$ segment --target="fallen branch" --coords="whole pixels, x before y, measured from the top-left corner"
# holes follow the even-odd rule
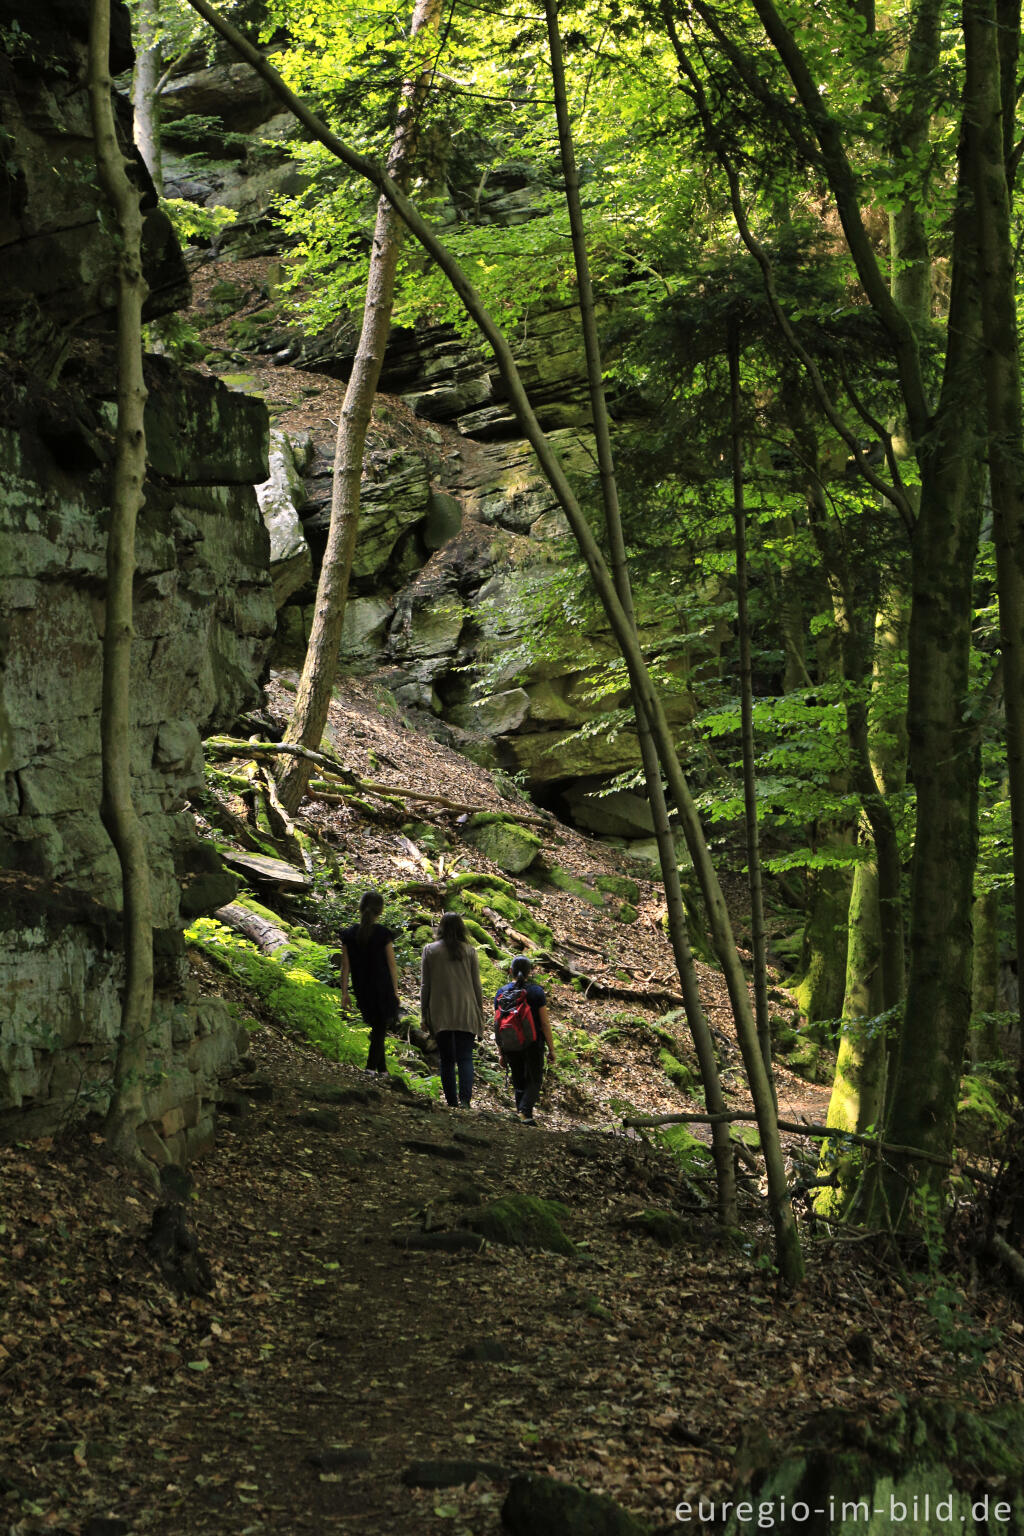
[[[780,1131],[821,1139],[836,1138],[871,1147],[878,1151],[925,1161],[945,1167],[953,1167],[953,1160],[912,1147],[879,1141],[877,1138],[832,1127],[800,1122],[792,1122],[780,1119],[777,1123]],[[630,1117],[623,1120],[625,1126],[638,1127],[674,1123],[694,1123],[715,1124],[733,1122],[756,1122],[757,1117],[754,1112],[738,1112],[710,1115],[706,1113],[678,1113],[656,1116]]]
[[[684,1001],[681,995],[669,990],[634,988],[602,981],[581,971],[543,950],[534,950],[531,957],[536,964],[544,964],[565,980],[583,983],[585,996],[612,997],[622,1000],[644,1002],[666,1002],[675,1007],[683,1007]]]
[[[282,828],[280,835],[301,862],[308,876],[315,872],[309,837],[302,833],[280,800],[273,775],[263,766],[259,773],[259,780],[265,799],[267,814],[272,826],[276,823]]]
[[[1020,1282],[1024,1283],[1024,1257],[1001,1237],[995,1234],[990,1240],[989,1245],[991,1251],[1014,1275]]]
[[[280,754],[301,757],[324,769],[324,783],[334,780],[358,792],[419,802],[462,814],[490,814],[519,823],[549,829],[555,820],[549,812],[521,813],[503,809],[498,811],[492,806],[455,801],[446,796],[414,789],[404,785],[391,785],[363,779],[332,756],[290,743],[274,743],[240,740],[227,737],[211,737],[204,742],[204,750],[217,757],[230,758],[269,756]],[[316,793],[312,784],[310,798],[328,800],[328,793]]]

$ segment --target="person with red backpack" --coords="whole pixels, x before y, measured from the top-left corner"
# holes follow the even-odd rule
[[[533,1111],[541,1090],[545,1057],[552,1065],[556,1059],[546,994],[540,985],[529,980],[533,965],[526,956],[517,956],[510,963],[510,980],[495,995],[495,1035],[502,1064],[508,1066],[512,1079],[517,1114],[522,1124],[535,1125]]]

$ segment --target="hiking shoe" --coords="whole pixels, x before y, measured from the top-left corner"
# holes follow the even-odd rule
[[[527,1116],[519,1113],[518,1118],[520,1123],[526,1126],[535,1127],[537,1123],[532,1115]]]

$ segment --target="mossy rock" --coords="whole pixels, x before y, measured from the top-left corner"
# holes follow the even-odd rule
[[[471,818],[465,834],[466,840],[505,871],[516,874],[526,870],[535,860],[543,845],[541,837],[515,821],[486,813],[479,813]]]
[[[962,1080],[957,1114],[956,1131],[958,1143],[973,1152],[983,1151],[1004,1135],[1009,1125],[1009,1116],[998,1105],[991,1083],[970,1073]]]
[[[631,924],[637,921],[639,914],[636,907],[625,902],[620,905],[615,915],[618,921],[625,924]]]
[[[466,1225],[489,1240],[503,1245],[573,1256],[576,1252],[575,1245],[559,1225],[571,1212],[560,1202],[549,1201],[536,1196],[515,1194],[503,1197],[467,1219]]]
[[[526,1473],[513,1478],[501,1512],[502,1526],[512,1536],[648,1536],[649,1527],[606,1496],[593,1493],[557,1479]]]
[[[671,1051],[663,1048],[659,1052],[659,1064],[666,1075],[672,1083],[686,1093],[691,1093],[695,1085],[693,1071]]]
[[[516,890],[513,883],[491,874],[477,871],[469,871],[458,874],[448,881],[446,889],[450,895],[466,888],[495,890],[513,898]]]
[[[626,1230],[640,1236],[644,1236],[667,1248],[682,1244],[688,1240],[687,1230],[681,1219],[670,1212],[654,1209],[650,1209],[631,1214],[623,1224]]]
[[[995,1536],[995,1532],[1020,1532],[1017,1509],[1024,1473],[1021,1445],[1024,1434],[1024,1408],[1019,1404],[976,1410],[942,1399],[911,1401],[884,1417],[840,1409],[817,1415],[799,1436],[798,1448],[787,1455],[783,1448],[766,1444],[759,1453],[757,1466],[742,1498],[762,1506],[835,1508],[837,1518],[828,1527],[837,1536],[890,1536],[895,1529],[926,1531],[957,1530],[967,1536]],[[787,1536],[812,1528],[793,1519],[779,1519],[773,1528]],[[749,1527],[732,1518],[725,1536],[738,1536]],[[922,1519],[926,1497],[930,1504],[930,1517]],[[1008,1515],[995,1514],[998,1505],[1004,1505]]]
[[[660,1140],[667,1146],[679,1163],[684,1173],[688,1175],[706,1172],[713,1159],[710,1147],[696,1137],[682,1123],[660,1127]]]
[[[544,870],[541,878],[544,883],[564,892],[575,896],[598,908],[603,908],[604,901],[601,895],[576,876],[554,864]]]
[[[632,904],[638,903],[640,896],[640,888],[636,881],[623,876],[600,875],[596,877],[595,884],[598,890],[618,897],[622,900]]]
[[[488,909],[504,918],[518,931],[533,941],[538,947],[548,949],[554,940],[551,929],[536,919],[520,902],[496,890],[481,895],[471,889],[463,889],[450,899],[453,909],[465,913],[467,909],[484,918]]]

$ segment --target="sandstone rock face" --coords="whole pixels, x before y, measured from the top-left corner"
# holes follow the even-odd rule
[[[60,5],[61,27],[48,28],[46,6],[24,4],[18,19],[31,57],[37,28],[50,50],[38,75],[27,69],[0,99],[0,119],[22,193],[15,214],[0,227],[8,283],[0,310],[0,344],[10,362],[0,409],[0,863],[0,1134],[42,1131],[105,1105],[119,1026],[123,965],[120,949],[121,878],[117,857],[100,820],[100,700],[106,529],[111,479],[115,383],[103,323],[111,302],[111,249],[97,218],[97,190],[85,173],[91,142],[82,73],[88,6]],[[208,379],[184,374],[164,358],[147,363],[147,428],[153,462],[137,535],[132,753],[135,797],[150,853],[155,930],[156,995],[151,1036],[148,1144],[185,1158],[209,1138],[217,1074],[235,1058],[235,1025],[221,1001],[193,996],[183,941],[185,920],[228,899],[234,883],[196,835],[185,801],[202,783],[201,734],[227,726],[255,697],[275,621],[267,535],[252,485],[267,478],[265,408]],[[47,90],[46,69],[60,68],[61,92]],[[38,316],[38,339],[17,317]],[[32,259],[41,248],[54,253],[52,262]],[[63,281],[55,278],[67,242]]]
[[[270,566],[276,607],[280,608],[299,590],[311,581],[313,572],[312,558],[297,508],[306,502],[305,486],[295,461],[295,454],[286,433],[275,431],[270,433],[269,479],[256,487],[257,497],[270,540]]]

